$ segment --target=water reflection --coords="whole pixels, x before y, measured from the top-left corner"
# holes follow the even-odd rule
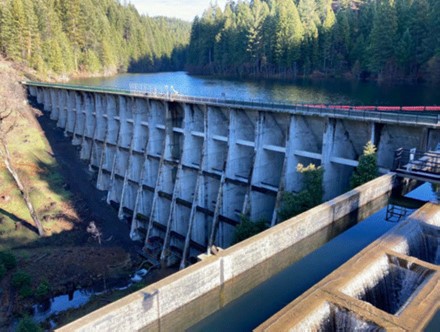
[[[143,84],[150,90],[164,91],[166,87],[172,86],[181,94],[185,95],[232,99],[240,99],[271,102],[340,104],[361,105],[440,105],[440,94],[438,94],[438,87],[419,84],[415,85],[407,84],[379,84],[375,82],[366,82],[334,80],[299,80],[293,81],[261,80],[237,80],[192,76],[188,75],[184,72],[167,72],[165,73],[141,74],[122,74],[110,77],[100,78],[90,78],[71,80],[71,84],[94,85],[123,88],[128,90],[131,83],[138,83]]]
[[[360,222],[339,235],[305,257],[289,266],[254,288],[250,291],[190,328],[188,330],[193,332],[198,331],[249,331],[256,327],[303,293],[372,242],[392,228],[396,224],[385,222],[387,207],[386,209],[386,199],[380,207],[385,207],[377,211],[380,205],[374,204],[365,213],[369,215],[366,219],[363,213],[357,216],[356,222]],[[416,198],[427,201],[435,199],[430,184],[426,183],[407,195]]]

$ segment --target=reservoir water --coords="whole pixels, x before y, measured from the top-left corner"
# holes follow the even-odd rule
[[[345,104],[354,105],[422,105],[426,106],[435,105],[440,105],[440,95],[436,86],[403,84],[379,84],[375,82],[356,82],[337,80],[302,80],[292,81],[262,80],[236,80],[207,77],[191,76],[183,72],[167,72],[165,73],[141,74],[121,74],[110,77],[76,79],[69,82],[71,84],[112,87],[129,90],[130,87],[142,85],[142,90],[165,92],[177,91],[179,94],[193,96],[258,101],[271,102],[304,103]]]
[[[226,306],[189,329],[189,331],[249,331],[261,324],[334,270],[343,264],[357,253],[393,227],[396,223],[386,222],[387,200],[383,200],[384,207],[372,214],[364,220],[357,220],[358,224],[350,228],[305,257],[288,267]],[[405,196],[426,201],[438,201],[430,184],[426,183]]]

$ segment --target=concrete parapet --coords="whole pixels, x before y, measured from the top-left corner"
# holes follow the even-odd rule
[[[257,328],[256,331],[300,331],[325,329],[330,327],[348,330],[373,328],[377,330],[408,331],[422,331],[440,307],[440,257],[439,253],[440,225],[440,205],[428,203],[405,220],[362,251],[342,266]]]
[[[217,255],[206,257],[201,261],[175,274],[88,315],[60,329],[60,331],[134,330],[144,328],[149,331],[181,330],[191,326],[207,316],[240,296],[256,285],[266,280],[285,266],[286,256],[281,254],[287,252],[290,259],[300,259],[314,249],[308,247],[308,239],[340,218],[372,200],[386,194],[393,188],[394,174],[387,174],[360,187],[280,224],[238,244],[221,251]],[[328,233],[321,242],[327,241]]]

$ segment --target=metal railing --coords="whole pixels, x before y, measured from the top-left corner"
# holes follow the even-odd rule
[[[421,151],[416,151],[416,149],[406,149],[400,148],[395,151],[394,155],[394,159],[393,170],[400,170],[406,172],[420,172],[436,174],[440,174],[440,152],[434,151],[423,152]]]
[[[292,103],[270,102],[259,100],[247,100],[190,96],[167,92],[157,92],[156,90],[142,91],[130,90],[111,87],[93,86],[49,83],[30,81],[22,82],[22,84],[27,86],[44,87],[79,91],[117,94],[164,100],[173,102],[174,101],[197,104],[204,104],[228,108],[254,109],[258,110],[285,113],[322,116],[336,118],[347,118],[359,120],[372,121],[413,125],[419,125],[440,126],[440,107],[434,106],[410,106],[406,107],[388,106],[355,106],[320,104],[300,103]]]

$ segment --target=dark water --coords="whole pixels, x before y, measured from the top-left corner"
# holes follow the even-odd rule
[[[425,106],[440,105],[440,95],[438,86],[399,84],[380,84],[373,82],[355,82],[331,80],[323,80],[315,81],[305,80],[288,82],[272,80],[231,80],[192,76],[188,75],[184,72],[169,72],[165,73],[143,74],[122,74],[105,78],[92,78],[72,80],[70,84],[93,85],[130,89],[134,83],[142,85],[143,90],[156,91],[160,92],[175,91],[183,95],[271,102],[306,103],[346,104],[353,105],[420,105]]]
[[[189,329],[189,331],[250,331],[265,321],[326,276],[343,264],[357,253],[393,227],[395,223],[385,222],[386,206],[360,223],[352,227],[299,261],[293,264],[263,283]],[[429,201],[437,201],[430,184],[424,184],[406,196]]]

